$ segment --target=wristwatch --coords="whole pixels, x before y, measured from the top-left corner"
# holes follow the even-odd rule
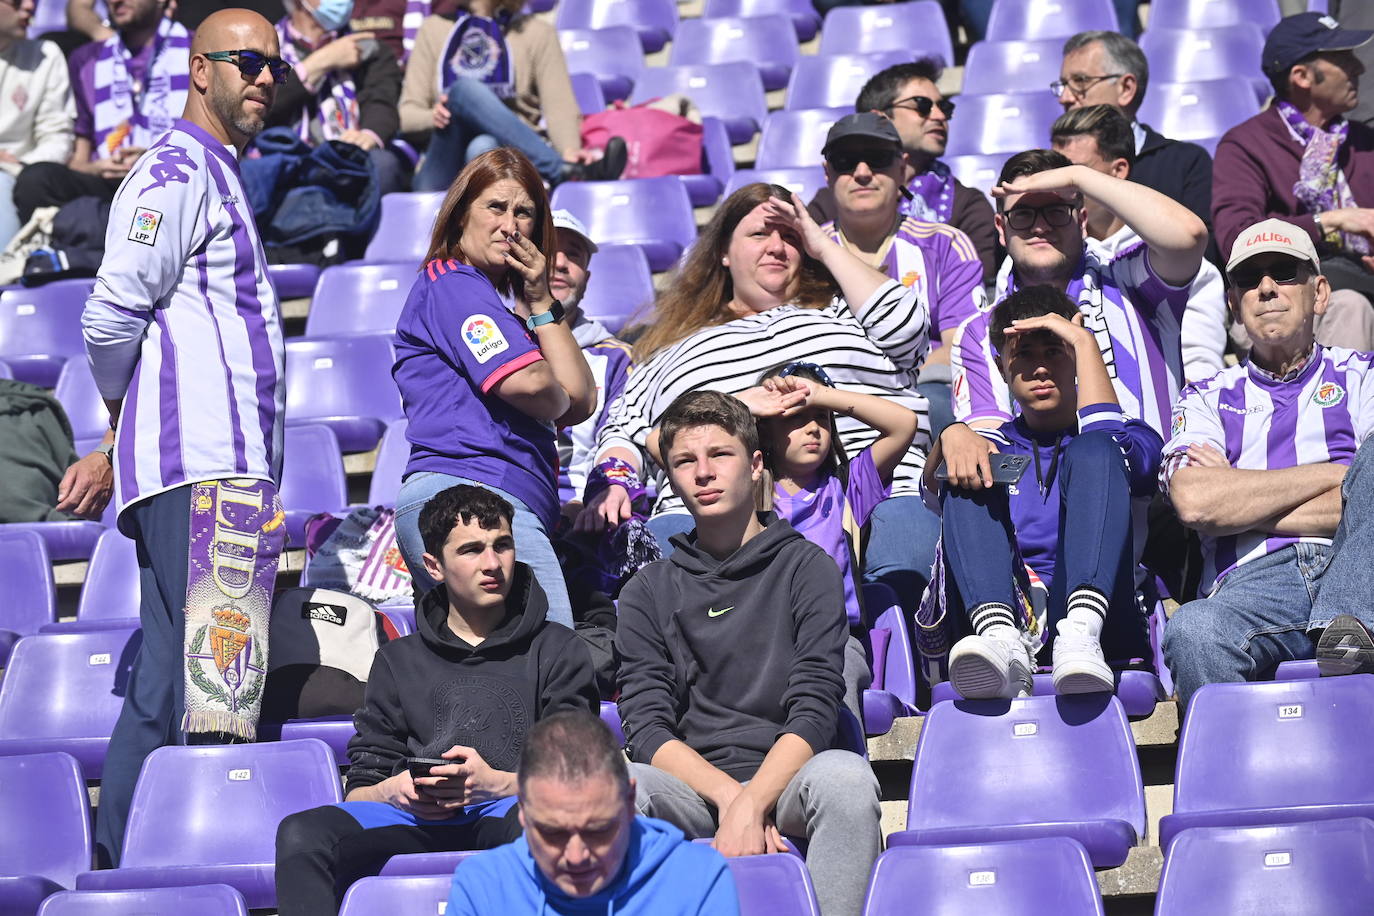
[[[565,315],[565,310],[561,301],[554,299],[549,310],[543,313],[531,315],[526,321],[527,328],[532,331],[544,324],[561,321]]]
[[[97,446],[94,450],[94,452],[104,455],[113,464],[113,453],[115,445],[112,443]]]

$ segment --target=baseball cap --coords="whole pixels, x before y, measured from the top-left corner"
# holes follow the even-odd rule
[[[585,226],[576,216],[566,209],[555,209],[551,215],[553,224],[556,229],[566,229],[574,232],[582,236],[589,246],[589,251],[594,254],[599,250],[597,245],[591,238],[589,233]]]
[[[1374,31],[1343,29],[1333,17],[1314,12],[1305,12],[1284,18],[1272,29],[1265,42],[1262,53],[1262,69],[1269,74],[1284,73],[1301,60],[1320,51],[1350,50],[1362,46],[1374,38]]]
[[[1226,268],[1228,273],[1249,258],[1263,253],[1277,252],[1308,261],[1319,271],[1320,264],[1316,250],[1308,234],[1290,223],[1273,217],[1262,221],[1243,231],[1234,242]]]
[[[838,120],[829,130],[822,152],[823,156],[827,155],[829,150],[839,142],[847,139],[858,138],[874,140],[880,143],[888,143],[900,150],[902,145],[901,137],[890,120],[882,115],[872,111],[846,115]]]

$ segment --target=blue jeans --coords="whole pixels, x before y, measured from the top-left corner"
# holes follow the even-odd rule
[[[880,502],[870,519],[868,539],[863,559],[863,582],[883,582],[893,588],[908,614],[914,613],[929,581],[940,531],[940,519],[926,507],[918,495],[891,497]]]
[[[503,490],[475,480],[425,471],[410,474],[402,484],[396,500],[395,528],[398,542],[417,591],[426,591],[438,584],[426,571],[422,559],[425,549],[418,525],[418,517],[423,506],[436,494],[458,484],[467,484],[484,488],[507,500],[514,509],[512,529],[516,545],[516,559],[529,566],[548,599],[547,620],[574,627],[571,606],[562,569],[542,522],[523,502]]]
[[[1337,614],[1352,614],[1374,629],[1374,583],[1368,571],[1374,558],[1374,440],[1366,438],[1344,479],[1342,517],[1331,546],[1297,543],[1239,567],[1227,575],[1211,597],[1186,603],[1169,619],[1164,632],[1163,649],[1181,701],[1186,704],[1195,690],[1209,683],[1254,680],[1272,670],[1279,662],[1313,657],[1316,636]]]
[[[13,192],[17,177],[0,169],[0,251],[4,248],[21,227],[19,220],[17,209],[13,199]]]
[[[446,190],[463,166],[476,155],[499,146],[515,147],[528,158],[542,177],[551,184],[556,184],[562,175],[564,162],[559,152],[552,149],[544,139],[497,96],[486,84],[468,77],[458,77],[447,89],[445,101],[452,118],[446,127],[433,131],[426,153],[414,181],[415,191]]]
[[[937,439],[942,431],[954,421],[951,387],[948,381],[927,381],[918,383],[917,392],[928,401],[929,409],[928,416],[932,443]]]

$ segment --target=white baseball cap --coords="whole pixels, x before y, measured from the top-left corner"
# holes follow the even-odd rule
[[[576,216],[566,209],[557,209],[552,212],[552,221],[555,228],[570,230],[582,236],[587,243],[590,253],[598,252],[598,247],[591,237],[585,226]]]
[[[1279,252],[1311,263],[1314,269],[1320,272],[1320,262],[1314,246],[1308,234],[1292,224],[1276,218],[1270,218],[1257,223],[1243,231],[1234,241],[1226,268],[1228,273],[1246,260],[1259,254],[1271,252]]]

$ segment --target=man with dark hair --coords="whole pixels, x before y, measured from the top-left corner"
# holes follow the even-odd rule
[[[521,755],[518,776],[522,838],[471,859],[455,872],[446,912],[450,916],[483,916],[495,913],[533,913],[547,906],[555,912],[605,911],[628,916],[733,916],[738,913],[738,899],[732,875],[721,855],[705,845],[686,842],[681,831],[666,822],[636,816],[634,782],[629,776],[624,756],[606,725],[586,712],[562,712],[540,721],[531,730]]]
[[[657,448],[675,489],[697,524],[692,532],[674,536],[672,556],[645,566],[623,589],[619,603],[620,703],[641,813],[671,821],[691,837],[713,837],[716,849],[727,856],[783,851],[782,833],[808,838],[807,862],[824,916],[846,916],[861,911],[869,872],[881,846],[877,781],[863,757],[841,747],[842,660],[847,638],[843,585],[837,565],[782,519],[755,511],[755,492],[764,470],[755,420],[741,400],[717,392],[699,391],[679,396],[659,420]]]
[[[862,88],[856,101],[856,112],[877,112],[891,120],[898,132],[906,157],[902,180],[907,192],[898,205],[901,214],[927,222],[948,224],[968,235],[979,255],[985,280],[990,282],[996,270],[995,237],[991,208],[982,193],[961,184],[939,158],[944,155],[948,137],[948,124],[954,113],[954,103],[944,98],[936,85],[942,69],[936,60],[924,59],[889,67],[872,77]],[[836,219],[839,213],[833,187],[821,189],[807,207],[818,223]]]
[[[1038,654],[1050,655],[1056,693],[1111,692],[1114,676],[1106,660],[1139,657],[1148,650],[1144,619],[1135,598],[1133,516],[1142,522],[1154,489],[1162,439],[1142,420],[1124,418],[1100,350],[1075,302],[1053,286],[1037,285],[1020,289],[994,307],[989,335],[1001,373],[1018,406],[1018,416],[995,429],[979,429],[989,449],[961,449],[955,435],[937,442],[928,460],[924,482],[929,493],[938,490],[943,513],[943,571],[926,600],[941,602],[952,632],[963,635],[949,655],[949,678],[960,695],[969,699],[1029,695]],[[1014,484],[993,484],[988,453],[1031,455],[1035,485],[1027,472]],[[943,461],[948,483],[940,487],[935,474]]]
[[[284,819],[278,829],[276,874],[279,912],[284,916],[335,913],[348,886],[357,878],[376,873],[392,854],[489,847],[517,838],[515,769],[532,723],[558,711],[595,711],[599,701],[589,652],[570,629],[546,620],[547,600],[527,565],[515,562],[511,504],[487,489],[460,484],[439,493],[424,506],[419,517],[426,570],[444,586],[425,592],[416,609],[417,633],[385,644],[374,661],[350,746],[346,802],[297,813]]]

